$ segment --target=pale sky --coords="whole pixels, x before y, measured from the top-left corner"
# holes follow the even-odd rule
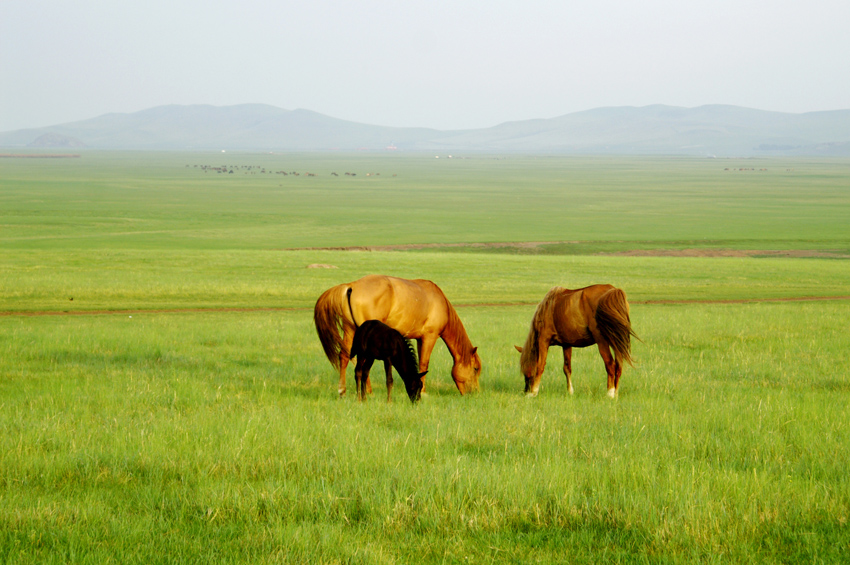
[[[257,102],[287,109],[306,108],[334,117],[368,124],[456,129],[488,127],[507,121],[552,117],[604,106],[727,104],[792,113],[850,108],[850,1],[846,0],[589,0],[392,1],[374,0],[227,0],[2,0],[0,7],[0,131],[59,124],[116,112],[127,113],[167,104],[207,104],[222,106]]]

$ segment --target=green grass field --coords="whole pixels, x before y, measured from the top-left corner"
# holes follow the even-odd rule
[[[847,401],[850,390],[850,262],[850,169],[846,160],[731,161],[680,159],[515,157],[436,158],[432,155],[241,155],[84,153],[80,159],[0,161],[0,559],[7,563],[284,563],[547,563],[842,563],[850,560],[850,414]],[[374,272],[433,279],[452,300],[483,360],[482,392],[461,398],[449,376],[451,359],[441,343],[432,358],[427,397],[413,407],[398,386],[393,404],[384,403],[381,370],[374,371],[375,395],[363,404],[336,395],[336,375],[322,353],[312,322],[312,304],[324,288]],[[605,370],[594,348],[574,351],[575,396],[568,395],[556,347],[552,349],[539,397],[525,398],[514,344],[522,344],[536,303],[552,285],[575,287],[609,281],[627,291],[637,334],[635,368],[626,368],[616,402],[605,397]],[[683,248],[820,251],[823,256],[805,258],[608,256],[596,252]],[[569,242],[531,250],[463,248],[382,252],[318,250],[300,248],[503,241]],[[234,165],[234,174],[205,172],[195,165]],[[309,269],[312,263],[333,264],[337,269]],[[299,177],[258,171],[301,171]]]
[[[80,159],[0,159],[0,221],[3,227],[0,249],[89,250],[147,249],[231,250],[392,244],[527,241],[575,242],[580,251],[650,248],[709,247],[753,249],[823,249],[850,252],[848,229],[847,160],[723,160],[671,158],[487,157],[436,159],[429,155],[245,155],[176,153],[84,153]],[[201,167],[230,165],[234,174],[205,172]],[[301,172],[298,176],[280,175],[278,171]]]

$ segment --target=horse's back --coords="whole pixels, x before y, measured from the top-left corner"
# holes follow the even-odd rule
[[[446,301],[440,289],[433,282],[421,279],[411,280],[383,275],[369,275],[351,283],[351,308],[356,324],[366,320],[378,320],[399,331],[407,337],[419,337],[426,332],[441,331],[447,322]]]
[[[553,331],[556,337],[556,341],[561,344],[582,347],[594,344],[596,340],[593,335],[596,330],[595,313],[602,296],[616,287],[609,284],[599,284],[577,289],[569,289],[558,287],[552,288],[551,312]]]

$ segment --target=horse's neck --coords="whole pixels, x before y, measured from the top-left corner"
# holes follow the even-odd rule
[[[449,350],[456,363],[459,360],[467,358],[473,348],[472,344],[459,318],[451,306],[449,306],[449,322],[440,337],[441,337]]]

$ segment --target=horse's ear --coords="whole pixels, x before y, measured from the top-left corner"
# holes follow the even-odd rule
[[[428,372],[427,370],[419,374],[420,379],[421,378],[425,376]]]
[[[518,352],[522,353],[523,349],[522,347],[514,345],[516,346],[514,346]]]
[[[475,355],[477,352],[477,347],[473,347],[472,351],[471,352],[472,355]]]

